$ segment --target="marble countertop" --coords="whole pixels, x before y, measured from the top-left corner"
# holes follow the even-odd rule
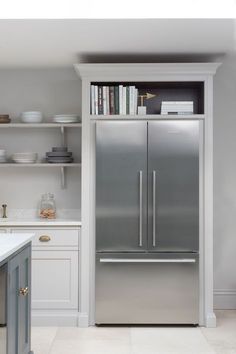
[[[0,219],[0,227],[17,226],[78,226],[76,227],[81,226],[81,220],[62,218],[58,218],[53,220],[34,218],[7,218],[5,219]]]
[[[0,262],[4,261],[6,259],[27,244],[33,239],[34,235],[35,234],[23,234],[7,233],[3,233],[1,234],[0,235]]]

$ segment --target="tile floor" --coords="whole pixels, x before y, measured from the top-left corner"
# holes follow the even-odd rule
[[[74,328],[68,327],[64,328],[46,327],[34,327],[32,330],[32,348],[35,354],[188,354],[236,354],[236,310],[232,311],[216,311],[217,319],[217,328],[209,329],[205,328],[181,327],[104,327]]]

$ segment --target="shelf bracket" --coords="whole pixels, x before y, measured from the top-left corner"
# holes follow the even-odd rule
[[[61,188],[64,189],[66,188],[65,172],[65,167],[61,167]]]
[[[61,128],[61,135],[62,143],[62,147],[66,147],[66,136],[65,127],[63,126],[61,126],[60,130]]]

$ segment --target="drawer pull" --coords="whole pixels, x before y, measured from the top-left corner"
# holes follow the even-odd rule
[[[42,242],[49,242],[51,240],[50,236],[47,235],[43,235],[39,237],[39,241]]]
[[[26,296],[27,296],[29,292],[29,288],[27,287],[23,288],[20,288],[19,291],[19,295]]]

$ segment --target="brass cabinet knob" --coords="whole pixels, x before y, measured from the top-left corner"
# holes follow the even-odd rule
[[[20,288],[19,291],[19,295],[26,296],[27,296],[29,292],[29,288],[27,287],[23,287],[25,288]]]
[[[39,237],[39,241],[42,242],[49,242],[51,240],[50,236],[47,235],[43,235]]]

